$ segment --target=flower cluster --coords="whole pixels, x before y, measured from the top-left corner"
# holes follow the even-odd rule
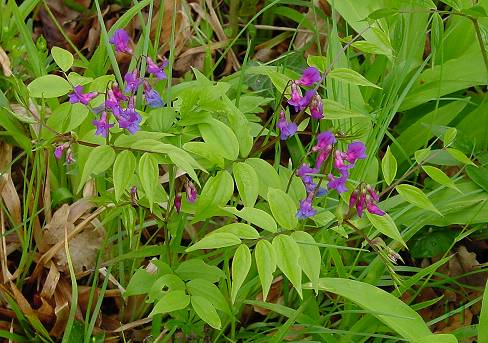
[[[322,78],[319,71],[315,67],[310,67],[305,69],[300,79],[291,82],[291,93],[289,101],[288,99],[288,104],[294,106],[296,112],[304,110],[308,107],[312,118],[319,120],[323,118],[323,103],[321,98],[315,89],[307,89],[302,97],[302,92],[300,86],[305,87],[312,87],[318,82],[320,82]]]
[[[349,177],[349,170],[354,167],[357,160],[366,158],[364,143],[357,141],[349,144],[345,152],[341,151],[335,147],[337,141],[335,136],[330,130],[317,134],[317,143],[312,148],[312,152],[317,153],[314,168],[310,167],[308,164],[304,164],[298,169],[296,174],[300,177],[305,186],[307,193],[307,197],[300,202],[300,208],[297,213],[297,217],[301,219],[315,215],[316,213],[312,206],[313,199],[317,196],[322,196],[326,194],[328,190],[335,190],[339,193],[347,192],[347,188],[346,183]],[[321,187],[313,181],[313,174],[319,174],[327,164],[323,164],[332,157],[332,167],[327,176],[327,181],[326,189]]]
[[[319,70],[314,67],[310,67],[305,69],[300,78],[300,79],[292,81],[290,86],[291,90],[290,100],[287,100],[288,104],[293,106],[296,112],[304,110],[308,107],[312,118],[319,120],[323,118],[323,103],[321,98],[315,89],[310,89],[306,90],[304,95],[302,95],[302,91],[300,87],[311,87],[322,80]],[[279,120],[277,122],[276,126],[280,133],[280,139],[285,140],[292,136],[296,133],[297,129],[296,123],[288,121],[285,117],[285,113],[281,111]]]
[[[54,151],[54,155],[57,160],[60,160],[65,152],[66,150],[65,160],[67,164],[71,164],[75,162],[75,161],[71,147],[69,143],[67,142],[66,142],[61,144],[57,145]]]
[[[356,208],[357,213],[359,217],[361,217],[365,208],[366,208],[368,212],[381,216],[385,214],[376,204],[379,200],[379,196],[371,186],[367,184],[361,183],[352,193],[350,197],[349,204],[350,209]]]
[[[150,107],[155,108],[164,106],[164,103],[157,91],[153,88],[145,77],[141,77],[136,68],[132,71],[127,72],[124,77],[123,92],[118,84],[114,83],[106,92],[104,102],[100,106],[93,108],[93,112],[100,117],[92,121],[93,125],[97,128],[95,134],[100,136],[107,137],[110,129],[115,126],[110,121],[112,114],[120,129],[126,129],[129,133],[133,134],[139,130],[142,118],[135,108],[135,95],[140,86],[143,86],[144,97],[146,104]],[[113,44],[116,51],[121,53],[132,54],[132,49],[130,46],[130,38],[126,31],[118,29],[110,39],[110,43]],[[98,94],[95,92],[84,93],[82,85],[74,86],[74,92],[68,96],[71,103],[80,103],[84,105],[89,106],[91,100],[95,98]],[[168,63],[165,59],[161,65],[157,65],[150,57],[146,57],[147,68],[147,72],[153,75],[159,80],[167,79],[164,70]]]

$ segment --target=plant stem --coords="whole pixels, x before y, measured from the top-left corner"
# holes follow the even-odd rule
[[[479,43],[484,62],[487,73],[488,76],[488,57],[482,37],[480,27],[477,19],[475,18],[469,18],[472,20],[475,30],[478,42]]]

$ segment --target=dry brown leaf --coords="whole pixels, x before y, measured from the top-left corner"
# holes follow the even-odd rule
[[[91,268],[95,265],[96,257],[105,237],[105,231],[99,222],[95,217],[101,212],[101,208],[89,215],[76,225],[74,223],[78,221],[95,206],[84,198],[69,206],[65,204],[54,213],[51,222],[47,224],[44,230],[40,252],[45,254],[40,259],[38,264],[49,263],[52,257],[61,271],[67,272],[67,258],[65,249],[62,249],[67,234],[69,251],[75,272],[78,273]]]
[[[44,283],[41,293],[41,296],[46,299],[51,299],[54,293],[60,278],[60,274],[55,264],[51,262],[51,266],[50,267],[49,272]]]
[[[11,66],[9,58],[5,51],[4,51],[2,47],[0,47],[0,64],[2,67],[4,75],[7,77],[11,76],[12,74]]]
[[[461,245],[457,250],[457,253],[449,261],[449,276],[456,277],[476,270],[480,268],[480,264],[476,258],[476,254],[467,250],[465,246]],[[485,285],[488,273],[484,272],[461,277],[458,281],[474,286],[483,286]]]

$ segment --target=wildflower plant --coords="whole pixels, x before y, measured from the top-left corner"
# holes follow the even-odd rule
[[[170,62],[165,57],[136,55],[127,32],[119,28],[109,39],[114,53],[126,55],[132,59],[131,68],[117,81],[114,75],[84,76],[72,71],[73,55],[59,48],[53,57],[62,72],[37,78],[28,85],[30,96],[53,107],[39,137],[53,144],[50,157],[56,165],[69,173],[65,180],[53,180],[59,184],[71,183],[74,199],[86,191],[103,210],[102,218],[119,217],[118,226],[128,236],[130,249],[139,249],[149,226],[162,243],[145,256],[156,256],[147,267],[140,267],[127,282],[123,296],[144,295],[146,302],[138,308],[159,323],[164,315],[173,319],[165,325],[187,324],[195,321],[219,330],[235,327],[235,316],[259,291],[266,302],[275,276],[281,273],[293,287],[292,295],[302,299],[306,290],[329,290],[323,281],[323,258],[326,247],[338,249],[336,233],[358,235],[371,252],[378,255],[394,276],[393,264],[402,259],[398,251],[405,243],[392,218],[387,214],[382,202],[386,192],[377,193],[374,182],[364,179],[359,167],[369,159],[365,136],[352,129],[343,133],[335,121],[353,118],[354,114],[342,104],[327,98],[324,86],[329,76],[346,83],[377,87],[347,68],[335,73],[333,64],[325,70],[325,58],[317,55],[300,74],[286,73],[263,66],[252,67],[251,72],[269,77],[276,88],[277,100],[269,125],[256,123],[253,112],[242,103],[251,103],[258,108],[269,99],[250,94],[248,89],[236,99],[235,82],[212,82],[195,69],[193,80],[169,86]],[[413,186],[394,184],[391,179],[387,187],[395,187],[408,198]],[[271,147],[275,148],[275,166],[267,162],[266,155]],[[354,281],[366,292],[380,291],[373,286]],[[310,143],[287,150],[303,137]],[[392,174],[394,156],[382,172]],[[379,236],[399,244],[387,245]],[[90,185],[97,184],[96,192],[90,191]],[[353,280],[341,279],[348,286]],[[392,300],[382,292],[382,299]],[[281,163],[283,155],[289,162]],[[397,287],[400,280],[393,276]]]

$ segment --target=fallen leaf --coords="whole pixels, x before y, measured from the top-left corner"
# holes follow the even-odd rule
[[[0,64],[2,67],[4,75],[7,77],[11,76],[12,74],[11,66],[9,58],[5,51],[4,51],[2,47],[0,47]]]

